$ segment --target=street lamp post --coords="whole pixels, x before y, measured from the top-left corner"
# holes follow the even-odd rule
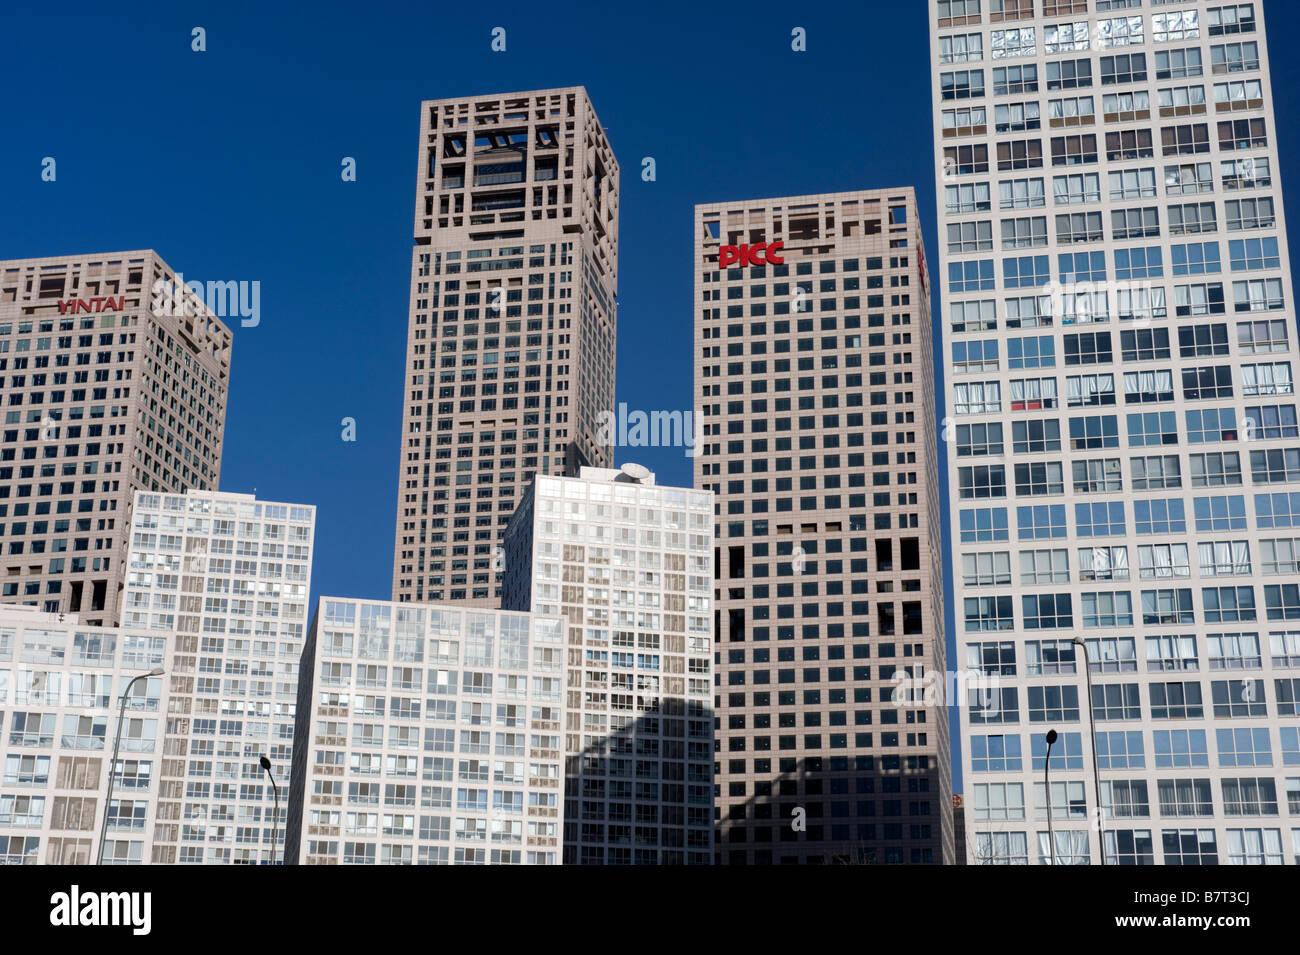
[[[1097,750],[1097,737],[1096,737],[1090,662],[1085,641],[1080,637],[1075,637],[1073,641],[1083,652],[1087,689],[1093,767],[1099,843],[1099,854],[1102,865],[1106,864],[1105,855],[1105,836],[1104,813],[1101,797]]]
[[[1046,753],[1044,774],[1049,840],[1049,858],[1052,865],[1056,865],[1054,842],[1054,836],[1049,772],[1050,764],[1050,753],[1052,745],[1056,742],[1058,735],[1054,729],[1049,729],[1046,735]]]
[[[119,713],[112,758],[109,769],[106,801],[104,806],[96,865],[102,865],[108,819],[112,798],[126,701],[134,684],[140,680],[164,675],[163,668],[156,668],[146,673],[138,675],[129,681],[121,695],[119,703]]]
[[[274,865],[276,861],[276,852],[278,844],[278,788],[274,779],[270,759],[265,755],[260,756],[260,764],[267,774],[273,789],[275,810],[271,864]]]

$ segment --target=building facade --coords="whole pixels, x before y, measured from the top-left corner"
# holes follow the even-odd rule
[[[710,864],[712,848],[713,715],[710,709],[712,678],[712,499],[708,491],[656,486],[653,473],[636,464],[617,470],[584,466],[576,477],[538,476],[525,493],[506,533],[504,606],[564,618],[565,671],[564,728],[565,786],[563,848],[565,864]]]
[[[717,862],[722,864],[941,863],[953,857],[947,716],[906,689],[902,682],[945,670],[942,570],[928,280],[914,192],[902,189],[736,201],[695,207],[695,411],[704,431],[695,461],[695,486],[715,493]]]
[[[149,860],[169,864],[257,864],[283,861],[300,659],[305,644],[315,518],[314,506],[258,501],[251,495],[211,491],[164,494],[140,491],[135,498],[123,611],[124,629],[168,643],[165,665],[168,703],[162,757],[155,768],[156,806]],[[259,762],[264,755],[270,760],[279,793],[279,822],[275,817],[276,796]]]
[[[945,367],[958,644],[970,672],[999,682],[960,708],[971,863],[1100,863],[1147,864],[1275,863],[1300,861],[1300,563],[1300,447],[1293,379],[1296,329],[1262,3],[1047,0],[930,0]],[[1048,729],[1061,735],[1051,754],[1051,792],[1043,783]],[[1048,795],[1057,838],[1048,844]]]
[[[105,832],[104,864],[142,864],[150,860],[167,709],[165,677],[146,675],[165,664],[169,638],[145,632],[82,625],[75,616],[45,612],[35,607],[2,605],[0,609],[0,786],[0,864],[93,864],[97,858],[121,695],[138,676],[126,704],[114,794]]]
[[[154,251],[139,251],[0,261],[0,382],[4,418],[0,449],[0,602],[30,604],[48,612],[75,614],[86,625],[111,625],[118,622],[132,492],[138,488],[169,491],[218,487],[232,343],[231,333],[189,289],[182,293],[187,309],[156,309],[156,287],[175,285],[177,276]]]
[[[322,597],[302,657],[287,858],[293,864],[559,864],[564,782],[561,743],[565,649],[561,619],[553,616]]]
[[[612,451],[598,440],[598,414],[613,408],[618,247],[618,164],[585,90],[579,87],[423,102],[422,106],[392,598],[402,601],[465,601],[478,606],[500,606],[501,537],[520,495],[535,474],[573,474],[583,464],[607,465]]]

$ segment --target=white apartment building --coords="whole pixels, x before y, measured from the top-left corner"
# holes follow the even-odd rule
[[[974,863],[1289,864],[1300,862],[1300,444],[1294,385],[1296,325],[1262,3],[1166,0],[929,0],[934,107],[952,537],[959,652],[972,670],[1001,684],[960,708],[968,857]],[[1048,845],[1045,733],[1060,733],[1049,762],[1055,845]]]
[[[558,864],[564,783],[561,747],[564,665],[563,626],[559,617],[466,608],[321,597],[303,655],[286,860],[292,864]]]
[[[712,855],[713,685],[713,495],[708,491],[656,486],[652,472],[630,463],[620,470],[582,467],[577,477],[538,476],[523,496],[506,531],[503,607],[563,617],[566,648],[564,849],[564,864],[710,864]]]
[[[305,640],[315,517],[314,506],[258,501],[252,495],[192,490],[184,494],[136,492],[122,613],[124,631],[147,633],[169,642],[166,657],[166,743],[156,771],[156,815],[150,861],[159,863],[252,864],[283,860],[299,664]],[[276,846],[275,794],[258,760],[267,755],[279,789],[278,842]]]
[[[0,606],[0,823],[0,864],[91,864],[96,861],[121,696],[136,677],[126,704],[113,799],[105,837],[105,864],[139,864],[149,860],[166,710],[166,677],[146,676],[166,663],[167,637],[146,632],[82,625],[75,616],[44,612],[34,607]]]

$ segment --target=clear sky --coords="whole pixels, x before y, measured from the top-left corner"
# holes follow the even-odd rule
[[[692,408],[692,206],[698,202],[911,185],[918,191],[932,264],[936,259],[927,0],[788,3],[400,3],[323,1],[306,5],[222,2],[7,4],[0,81],[8,106],[0,139],[0,259],[151,248],[188,279],[259,281],[262,319],[256,328],[236,328],[221,488],[318,506],[313,592],[369,598],[390,597],[420,100],[584,84],[622,164],[617,399],[635,410]],[[1273,80],[1286,202],[1296,210],[1300,66],[1274,43]],[[642,449],[618,455],[655,469],[661,483],[691,484],[691,461],[678,449]],[[1270,35],[1285,38],[1300,26],[1297,3],[1264,0]],[[656,160],[657,181],[643,182],[639,172],[647,155]],[[190,50],[193,27],[206,29],[206,53]],[[340,440],[344,416],[357,421],[357,442]],[[807,52],[790,49],[794,27],[807,30]],[[357,182],[340,178],[342,158],[356,159]],[[491,51],[492,29],[506,28],[506,52]],[[56,159],[57,180],[41,181],[43,158]]]

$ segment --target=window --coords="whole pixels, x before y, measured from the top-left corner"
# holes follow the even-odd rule
[[[1177,455],[1158,456],[1136,457],[1131,459],[1131,470],[1134,490],[1153,490],[1174,489],[1182,487],[1179,459]]]
[[[1124,502],[1113,502],[1075,503],[1076,533],[1081,537],[1104,536],[1123,536],[1125,533]]]
[[[1006,508],[962,509],[959,514],[960,537],[962,543],[1006,542],[1009,538],[1007,512]]]
[[[1165,165],[1164,170],[1166,193],[1170,196],[1191,195],[1214,192],[1214,183],[1211,164],[1206,162],[1177,165]]]
[[[1097,49],[1135,45],[1141,45],[1144,41],[1144,21],[1141,15],[1115,18],[1102,18],[1097,21]]]
[[[1163,88],[1158,91],[1158,100],[1161,117],[1183,117],[1205,114],[1207,110],[1205,89],[1202,85]]]
[[[1250,456],[1253,481],[1258,484],[1267,483],[1285,483],[1300,482],[1300,448],[1253,450]]]
[[[1255,239],[1231,240],[1229,244],[1231,269],[1237,271],[1275,269],[1280,267],[1278,241],[1275,237]]]
[[[1266,617],[1270,620],[1293,620],[1300,619],[1300,584],[1285,584],[1283,585],[1266,585],[1264,589],[1265,593]]]
[[[959,457],[974,456],[999,455],[1003,454],[1003,426],[999,423],[979,423],[957,426],[957,452]]]
[[[944,152],[944,167],[945,175],[968,175],[980,173],[985,173],[989,172],[988,146],[982,145],[974,145],[945,147]]]
[[[1214,814],[1210,780],[1203,778],[1184,778],[1180,779],[1164,779],[1157,782],[1161,815],[1169,817],[1207,816]]]
[[[994,86],[994,96],[1000,96],[1020,94],[1038,91],[1038,78],[1037,67],[1033,65],[998,67],[993,70]]]
[[[1260,541],[1262,572],[1267,575],[1288,574],[1300,574],[1300,538],[1282,538],[1278,539],[1264,539]]]
[[[1261,67],[1257,42],[1242,42],[1220,45],[1211,47],[1212,72],[1216,75],[1247,71],[1257,70]]]
[[[1000,383],[990,382],[959,383],[954,385],[954,394],[955,412],[959,415],[996,413],[1001,411]]]
[[[1036,410],[1057,407],[1057,395],[1056,380],[1052,378],[1040,378],[1038,379],[1013,379],[1010,384],[1011,410]]]
[[[1242,728],[1240,729],[1219,729],[1215,730],[1220,766],[1226,767],[1271,766],[1272,760],[1268,728]]]
[[[1008,340],[1008,368],[1015,369],[1047,367],[1055,367],[1054,340],[1051,336],[1012,338]]]
[[[1178,436],[1176,418],[1173,412],[1150,412],[1126,415],[1127,425],[1128,443],[1130,447],[1141,447],[1159,445],[1172,445],[1178,443]]]
[[[1232,541],[1202,542],[1197,544],[1201,575],[1206,577],[1221,576],[1250,575],[1251,569],[1249,542],[1245,540]]]
[[[1174,635],[1146,637],[1146,647],[1147,669],[1152,672],[1183,671],[1197,671],[1199,666],[1194,635]],[[1180,733],[1186,746],[1187,731],[1174,731],[1175,735]],[[1201,736],[1203,750],[1204,735],[1202,731]],[[1170,731],[1162,731],[1167,737]]]
[[[1103,363],[1108,364],[1113,361],[1110,333],[1105,332],[1070,334],[1064,335],[1064,353],[1066,365],[1094,364]]]
[[[1190,576],[1189,552],[1187,544],[1183,543],[1164,544],[1146,544],[1138,546],[1139,564],[1139,575],[1141,579],[1170,579]]]
[[[1006,486],[1005,465],[977,466],[959,468],[959,496],[963,499],[984,499],[1006,496]]]
[[[1151,129],[1138,129],[1107,132],[1106,137],[1107,160],[1116,161],[1149,158],[1154,156],[1153,138]],[[1082,161],[1095,161],[1095,159]]]
[[[1092,450],[1104,448],[1115,448],[1119,446],[1118,423],[1115,415],[1072,417],[1069,422],[1071,450]]]
[[[1192,478],[1191,483],[1193,487],[1210,487],[1239,486],[1243,482],[1239,455],[1235,452],[1221,453],[1193,454],[1189,456]]]
[[[1239,312],[1274,310],[1281,310],[1285,306],[1280,278],[1237,282],[1233,282],[1234,311]]]
[[[1214,202],[1172,205],[1168,208],[1170,235],[1179,235],[1217,232],[1217,224],[1215,206]]]
[[[1135,329],[1121,331],[1121,357],[1124,362],[1167,360],[1171,357],[1168,329],[1156,328],[1158,329]]]
[[[1190,589],[1167,589],[1142,591],[1143,625],[1163,625],[1195,622],[1192,600],[1192,593]]]
[[[1058,256],[1061,284],[1105,282],[1107,277],[1104,251],[1086,252],[1064,253]],[[1042,262],[1046,269],[1046,256]]]
[[[1184,285],[1175,287],[1176,313],[1179,317],[1223,314],[1226,310],[1223,287],[1218,283],[1203,285]]]
[[[1061,450],[1059,422],[1055,419],[1033,419],[1013,421],[1013,452],[1019,454],[1056,452]]]
[[[1264,104],[1262,82],[1258,80],[1240,80],[1214,85],[1214,98],[1217,111],[1232,111],[1261,109]]]
[[[1047,462],[1045,463],[1028,463],[1015,465],[1016,494],[1038,496],[1064,494],[1062,466],[1059,462]]]
[[[1241,365],[1242,383],[1242,395],[1249,397],[1258,396],[1289,395],[1295,393],[1290,363],[1285,362],[1277,363],[1247,364]]]
[[[962,554],[963,582],[968,586],[988,586],[1009,585],[1011,581],[1009,551]]]
[[[1159,80],[1178,79],[1202,76],[1203,72],[1202,54],[1200,48],[1194,47],[1186,49],[1157,51],[1155,55],[1156,69],[1156,77]]]
[[[1214,623],[1252,621],[1256,619],[1256,614],[1253,589],[1249,587],[1210,587],[1202,589],[1202,598],[1204,618],[1207,623]]]
[[[943,36],[939,39],[941,63],[954,63],[978,61],[983,59],[982,34],[978,33]]]
[[[1007,328],[1017,328],[1047,327],[1053,325],[1053,316],[1052,299],[1047,296],[1032,296],[1034,297],[1015,298],[1005,300],[1007,312]]]
[[[1047,220],[1044,216],[1031,218],[1003,219],[1000,225],[1002,246],[1003,250],[1046,246],[1048,242],[1047,233]]]
[[[1080,580],[1088,581],[1129,580],[1129,566],[1127,546],[1094,546],[1078,549],[1080,572]]]
[[[962,223],[952,223],[947,226],[948,248],[949,253],[967,253],[983,251],[992,251],[992,221],[973,221]]]
[[[1104,238],[1101,213],[1079,213],[1071,215],[1057,215],[1056,220],[1056,235],[1059,244],[1067,244],[1098,241]]]
[[[1067,127],[1085,125],[1092,125],[1095,121],[1095,102],[1093,96],[1077,96],[1050,100],[1048,104],[1049,108],[1049,122],[1052,127]]]
[[[1194,499],[1195,529],[1199,531],[1222,531],[1246,529],[1245,498],[1239,495],[1227,496],[1199,497]]]
[[[1194,10],[1152,15],[1153,41],[1158,43],[1179,41],[1200,38],[1199,13]]]
[[[1201,686],[1198,682],[1154,682],[1149,685],[1151,704],[1151,715],[1153,719],[1199,719],[1204,717]]]
[[[1070,594],[1038,594],[1022,596],[1023,627],[1027,630],[1052,629],[1069,628],[1072,624],[1072,603]]]
[[[991,31],[990,38],[991,55],[993,59],[1001,59],[1017,57],[1035,56],[1037,52],[1036,31],[1032,26],[1018,29],[996,30]]]
[[[963,70],[941,73],[941,95],[944,100],[979,98],[985,95],[983,70]]]
[[[943,27],[964,24],[968,22],[980,23],[981,0],[938,0],[939,18],[938,26]]]
[[[1043,550],[1022,550],[1019,555],[1022,584],[1029,585],[1069,583],[1069,568],[1068,551],[1061,549],[1045,549]]]
[[[1233,394],[1231,366],[1201,366],[1184,368],[1182,372],[1182,382],[1184,398],[1188,400],[1202,400],[1231,398]]]
[[[1101,57],[1101,79],[1103,85],[1113,85],[1145,82],[1147,78],[1147,67],[1145,54],[1126,54]]]
[[[1221,272],[1219,246],[1217,242],[1178,244],[1172,245],[1171,252],[1173,264],[1173,273],[1176,276],[1210,274]]]
[[[1160,233],[1159,211],[1158,207],[1138,208],[1113,210],[1111,214],[1113,239],[1133,239],[1158,237]]]
[[[971,292],[993,290],[995,283],[992,259],[961,262],[950,262],[948,268],[948,290],[953,293]]]
[[[1125,122],[1133,122],[1150,118],[1150,93],[1145,89],[1103,94],[1103,115],[1106,123]]]
[[[1155,403],[1173,401],[1174,393],[1172,372],[1165,370],[1130,372],[1124,374],[1125,403]]]
[[[1139,693],[1139,685],[1134,683],[1104,684],[1094,685],[1092,689],[1092,701],[1095,718],[1102,721],[1113,720],[1132,720],[1141,718],[1141,707]]]
[[[1300,436],[1300,428],[1297,424],[1296,405],[1267,405],[1246,408],[1245,430],[1249,440],[1262,439],[1296,438]]]
[[[1047,63],[1047,90],[1058,91],[1093,87],[1092,60],[1084,59],[1055,61]]]
[[[1083,626],[1087,628],[1110,627],[1128,627],[1133,625],[1133,616],[1131,594],[1126,591],[1086,593],[1082,594]]]
[[[1094,374],[1096,375],[1074,376],[1067,378],[1067,407],[1089,407],[1113,405],[1116,403],[1114,376],[1110,374]]]
[[[1028,691],[1028,707],[1030,722],[1077,722],[1079,718],[1078,697],[1078,687],[1074,685],[1060,686],[1029,686]]]
[[[991,211],[990,185],[986,183],[964,183],[945,186],[946,211],[950,214],[965,214]]]
[[[1049,284],[1050,276],[1049,256],[1031,256],[1018,258],[1007,258],[1003,260],[1003,284],[1006,289],[1039,287]],[[1104,277],[1104,254],[1096,253],[1102,256]],[[991,280],[988,285],[980,287],[992,288]],[[949,288],[952,292],[958,290]]]
[[[1100,178],[1098,173],[1082,173],[1054,177],[1053,182],[1054,203],[1060,205],[1077,204],[1099,202],[1101,198],[1100,189]],[[1098,230],[1100,227],[1100,215],[1098,212],[1096,223]],[[1061,230],[1060,222],[1063,217],[1058,217],[1058,234]],[[1079,231],[1072,224],[1071,231]],[[1096,231],[1089,228],[1082,231]]]
[[[1139,500],[1134,502],[1135,532],[1140,535],[1186,533],[1184,502],[1180,498]]]
[[[1224,160],[1221,164],[1221,171],[1224,189],[1230,191],[1269,188],[1272,184],[1269,160],[1264,157],[1242,157],[1244,158]]]
[[[1018,540],[1027,540],[1063,538],[1067,535],[1065,505],[1039,505],[1017,507]]]
[[[1039,168],[1043,167],[1043,153],[1041,140],[1034,139],[1030,140],[1018,140],[996,143],[999,170],[1003,171]]]
[[[1097,137],[1092,134],[1053,137],[1051,141],[1052,165],[1057,166],[1096,163],[1098,159]],[[1038,165],[1041,166],[1041,142],[1039,144]],[[999,154],[1001,155],[1002,144],[999,144]]]
[[[1186,358],[1225,355],[1229,353],[1227,326],[1223,324],[1181,326],[1178,331],[1180,357]]]

